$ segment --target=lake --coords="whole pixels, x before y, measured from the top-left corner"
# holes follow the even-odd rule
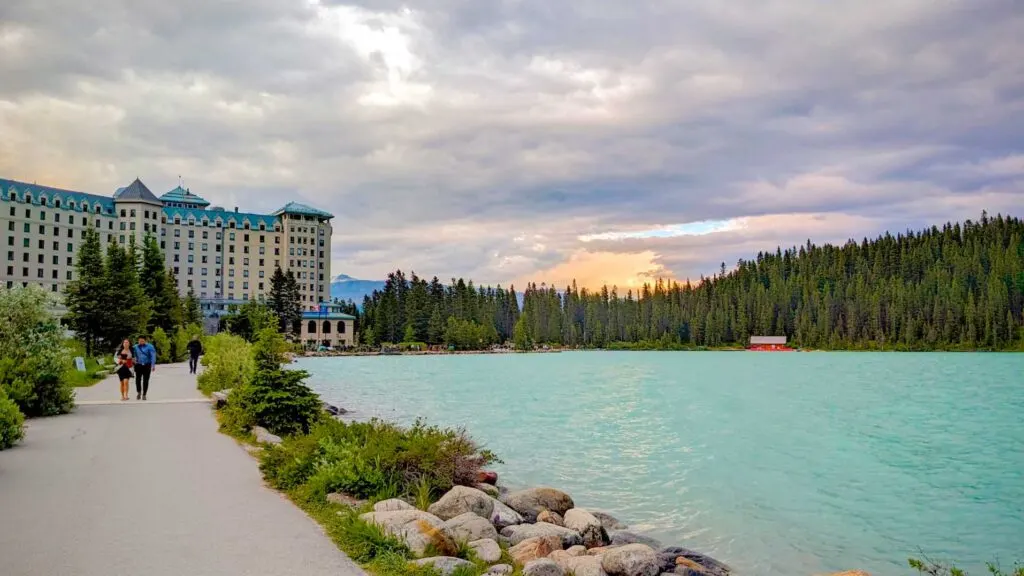
[[[844,569],[864,569],[876,576],[910,573],[905,559],[921,550],[932,557],[956,560],[979,575],[986,560],[999,559],[1006,567],[1024,555],[1024,354],[908,353],[573,352],[556,354],[303,358],[298,364],[312,373],[310,384],[328,401],[366,415],[407,423],[421,416],[431,423],[463,427],[506,462],[495,468],[508,486],[548,485],[568,491],[579,505],[610,511],[632,526],[669,544],[689,547],[728,562],[742,574],[808,575]]]

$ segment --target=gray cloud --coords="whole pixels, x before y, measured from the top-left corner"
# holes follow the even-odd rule
[[[581,250],[652,256],[650,264],[678,277],[714,272],[719,262],[807,239],[836,240],[978,214],[982,209],[1019,211],[1024,195],[1018,156],[1024,153],[1024,16],[1014,0],[854,2],[777,1],[499,2],[432,0],[408,4],[391,0],[206,2],[7,0],[0,9],[0,172],[6,176],[105,193],[139,175],[155,189],[172,188],[181,173],[194,190],[219,203],[270,210],[292,195],[337,213],[334,269],[358,276],[377,277],[396,266],[438,276],[465,275],[492,282],[538,277]],[[752,217],[751,230],[680,238],[581,243],[583,234]],[[777,230],[762,228],[768,222],[786,222]]]

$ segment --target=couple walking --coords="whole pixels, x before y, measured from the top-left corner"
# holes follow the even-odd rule
[[[147,342],[146,336],[139,336],[137,346],[132,346],[129,339],[124,339],[115,356],[118,368],[117,373],[120,380],[121,401],[129,401],[129,381],[133,375],[133,368],[136,382],[137,399],[146,400],[151,373],[155,370],[157,356],[155,348]]]

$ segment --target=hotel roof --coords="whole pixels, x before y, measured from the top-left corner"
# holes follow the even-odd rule
[[[333,215],[325,211],[314,208],[304,204],[295,202],[289,202],[283,207],[273,213],[274,215],[287,214],[295,214],[319,217],[322,218],[333,218]]]
[[[159,199],[166,203],[170,202],[191,204],[199,206],[208,206],[210,203],[204,199],[194,194],[189,190],[179,186],[174,189],[161,196]]]
[[[79,211],[83,210],[83,203],[87,203],[90,207],[101,206],[101,211],[112,215],[114,207],[112,198],[105,196],[44,186],[0,178],[0,199],[7,201],[15,200],[23,202],[29,193],[32,198],[32,204],[40,206],[42,198],[47,198],[48,205],[56,206],[56,200],[61,200],[61,209],[70,209],[74,201],[74,210]]]
[[[117,189],[114,196],[115,201],[136,201],[150,203],[158,205],[162,205],[161,200],[154,195],[137,177],[129,186]]]

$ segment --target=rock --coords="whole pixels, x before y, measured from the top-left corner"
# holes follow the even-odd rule
[[[485,539],[496,540],[498,536],[498,533],[494,526],[486,519],[479,516],[472,512],[467,512],[444,522],[445,529],[457,540],[468,542]]]
[[[486,539],[480,539],[469,543],[469,547],[473,550],[479,560],[489,564],[500,561],[502,555],[502,551],[498,543],[493,539],[488,538]]]
[[[552,488],[540,487],[527,489],[509,493],[502,497],[501,501],[520,514],[529,522],[535,522],[538,514],[547,509],[561,515],[574,507],[573,499],[567,494]]]
[[[415,510],[416,508],[403,500],[395,498],[397,499],[389,499],[378,502],[373,505],[373,510],[376,512],[386,512],[406,510]]]
[[[480,483],[483,483],[491,485],[496,485],[498,478],[497,473],[492,471],[482,471],[478,473],[477,481]]]
[[[571,573],[575,576],[607,576],[607,573],[604,571],[601,558],[593,556],[582,556],[580,557],[570,557],[567,564],[566,571]]]
[[[489,484],[485,484],[481,483],[476,485],[475,488],[494,498],[498,498],[500,495],[500,490],[496,486]]]
[[[525,519],[520,514],[498,500],[492,500],[493,508],[490,520],[499,531],[507,527],[524,523]]]
[[[564,526],[581,534],[584,546],[590,548],[603,546],[609,542],[608,536],[601,523],[595,516],[586,510],[574,508],[566,512],[564,520]]]
[[[328,502],[345,506],[352,508],[362,508],[366,503],[366,501],[353,497],[343,493],[330,493],[326,498]]]
[[[570,556],[576,557],[585,556],[587,553],[587,549],[583,545],[571,546],[567,551]]]
[[[567,570],[568,561],[571,557],[566,550],[555,550],[550,553],[547,557],[549,559],[556,562],[563,570]]]
[[[710,576],[726,576],[732,571],[729,566],[708,556],[683,547],[668,547],[661,550],[658,554],[659,561],[662,571],[674,571],[676,567],[682,565],[693,570],[697,570],[687,562],[680,563],[680,558],[696,564]]]
[[[676,566],[672,573],[678,576],[706,576],[707,572],[703,567],[696,563],[683,557],[679,557],[676,561]]]
[[[592,548],[587,550],[587,556],[598,556],[602,555],[612,549],[616,548],[621,546],[614,546],[608,545],[610,546]]]
[[[221,408],[227,405],[228,399],[228,391],[216,391],[211,394],[212,399],[213,398],[216,408]]]
[[[453,518],[467,512],[471,512],[486,519],[490,519],[493,509],[493,499],[479,490],[464,486],[456,486],[428,508],[428,512],[444,520]]]
[[[514,567],[510,565],[506,564],[496,564],[498,565],[491,566],[485,574],[485,576],[510,576],[514,571]]]
[[[620,530],[609,533],[610,544],[618,546],[622,546],[630,544],[644,544],[654,549],[659,549],[663,546],[659,541],[653,538],[635,533],[630,531]]]
[[[252,427],[252,432],[255,437],[257,443],[277,445],[282,443],[282,438],[269,432],[267,429],[259,426]]]
[[[440,554],[453,555],[458,552],[458,546],[454,538],[445,530],[444,523],[441,519],[429,513],[417,510],[402,510],[389,512],[372,512],[363,514],[359,517],[367,522],[379,525],[388,533],[403,541],[414,554],[421,556],[431,547]]]
[[[620,530],[624,530],[628,528],[627,525],[608,513],[601,511],[589,510],[589,512],[599,520],[603,528],[607,531]]]
[[[459,558],[442,556],[436,557],[426,558],[414,561],[413,564],[431,567],[443,576],[451,576],[458,568],[465,567],[473,567],[472,563]]]
[[[661,572],[658,556],[652,548],[644,544],[629,544],[608,551],[600,556],[602,568],[611,576],[658,576]]]
[[[537,537],[524,540],[508,549],[510,555],[518,564],[524,564],[535,559],[548,557],[554,551],[562,549],[560,537],[554,536]]]
[[[539,559],[527,562],[523,569],[523,576],[565,576],[564,570],[554,561],[547,559]]]
[[[537,523],[547,523],[564,527],[564,519],[558,514],[549,510],[544,510],[537,515]]]
[[[562,544],[561,548],[566,548],[577,545],[582,545],[582,538],[580,534],[572,530],[546,523],[540,523],[538,524],[523,524],[506,527],[502,531],[502,535],[509,537],[513,545],[534,537],[556,536],[560,539]]]

